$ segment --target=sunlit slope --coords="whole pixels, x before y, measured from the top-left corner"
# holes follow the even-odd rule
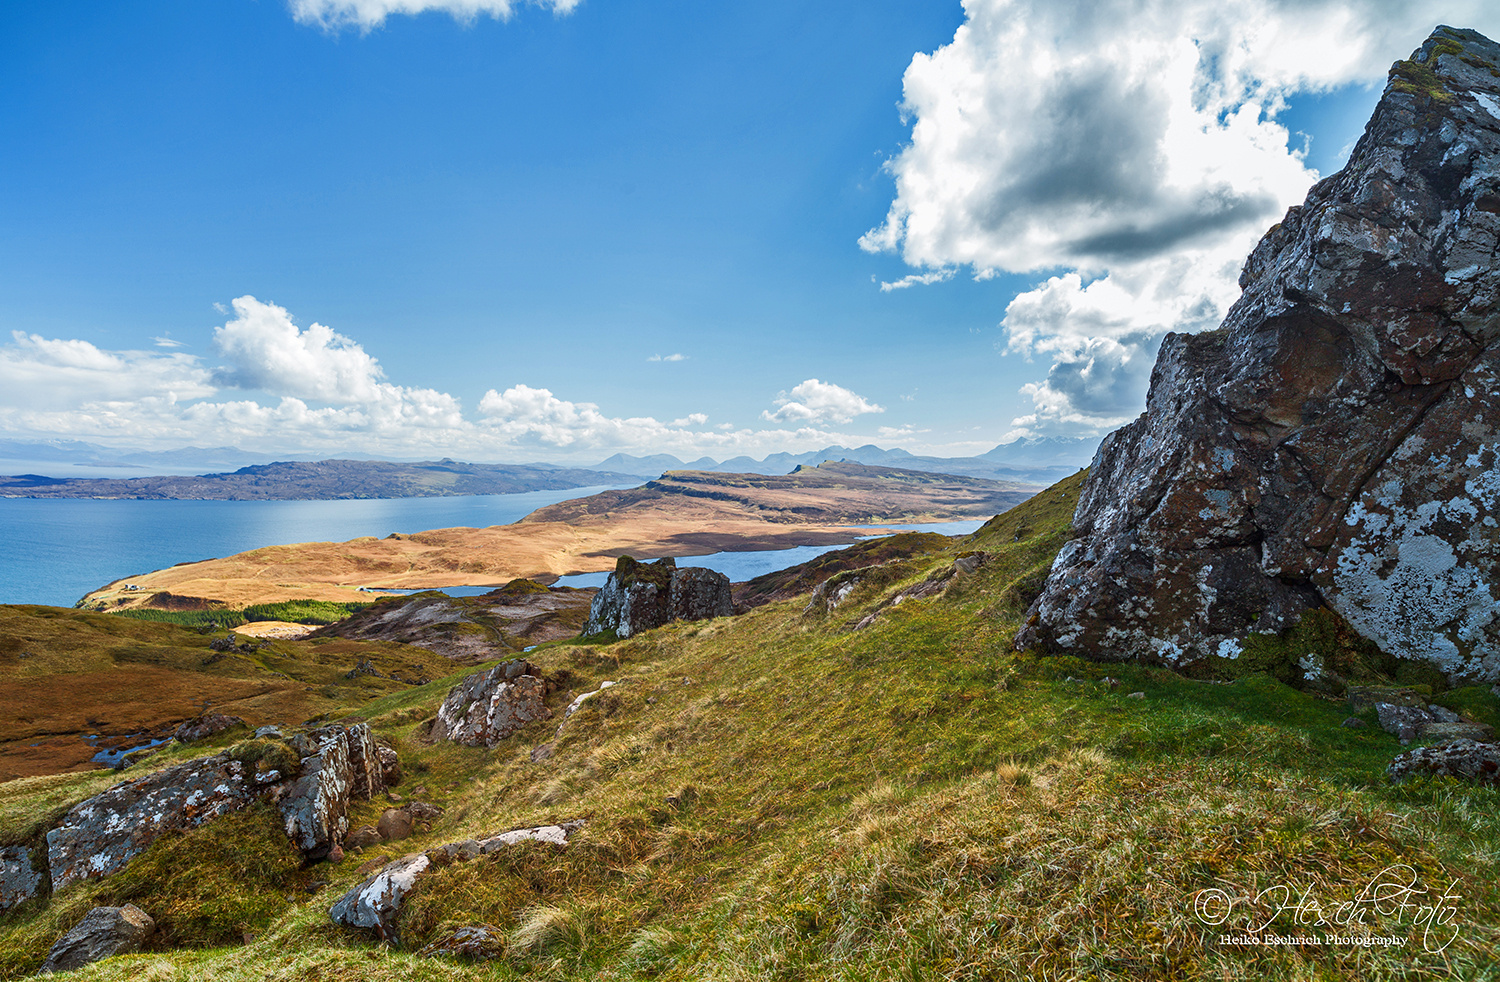
[[[374,700],[361,713],[402,752],[411,789],[448,809],[429,834],[384,848],[390,857],[501,829],[581,817],[590,823],[565,849],[533,845],[441,869],[421,882],[398,921],[405,952],[333,928],[326,911],[371,853],[315,869],[330,882],[313,896],[289,886],[297,873],[274,860],[277,831],[251,817],[229,829],[210,826],[147,853],[140,868],[175,874],[108,881],[56,897],[52,908],[0,922],[0,963],[15,974],[34,968],[58,931],[94,903],[124,899],[165,913],[175,948],[98,965],[88,978],[361,979],[782,979],[1291,978],[1487,977],[1500,936],[1500,898],[1492,868],[1500,833],[1495,791],[1426,781],[1391,789],[1381,772],[1399,745],[1377,727],[1344,728],[1348,708],[1257,675],[1227,685],[1193,681],[1162,670],[1018,653],[1010,646],[1037,572],[1066,537],[1077,483],[1063,482],[942,553],[896,559],[892,577],[871,573],[834,610],[809,615],[806,595],[768,604],[739,617],[670,626],[611,645],[552,644],[526,656],[580,694],[607,680],[621,683],[586,703],[557,736],[557,720],[540,722],[491,751],[421,741],[448,681]],[[1364,931],[1416,939],[1404,947],[1231,947],[1219,936],[1248,925],[1208,926],[1194,915],[1194,894],[1209,887],[1250,892],[1281,882],[1335,907],[1398,862],[1430,888],[1460,895],[1462,925],[1438,955],[1423,950],[1419,926],[1370,914]],[[492,924],[507,941],[500,960],[466,967],[409,953],[461,925]],[[199,897],[197,882],[221,882],[227,841],[268,859],[225,888],[216,908]],[[958,557],[980,549],[984,560],[936,593],[891,605],[893,596],[944,575]],[[1494,721],[1494,697],[1461,690],[1438,696]],[[1270,919],[1277,933],[1301,931],[1290,910]],[[533,763],[531,749],[552,742],[552,756]]]

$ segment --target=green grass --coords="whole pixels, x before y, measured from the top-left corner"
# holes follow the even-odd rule
[[[430,832],[371,852],[394,856],[512,827],[582,817],[589,823],[566,849],[533,843],[431,873],[408,900],[398,924],[405,952],[333,928],[325,912],[370,854],[309,871],[331,882],[315,896],[276,886],[274,862],[249,878],[248,895],[218,913],[156,866],[133,902],[170,911],[179,949],[108,961],[80,977],[95,979],[832,979],[1494,979],[1500,935],[1500,811],[1495,790],[1430,780],[1390,787],[1382,770],[1400,746],[1378,728],[1344,729],[1347,706],[1260,674],[1216,684],[1157,669],[1016,652],[1011,648],[1037,574],[1067,535],[1077,479],[1006,514],[944,553],[916,562],[829,617],[804,617],[805,597],[769,604],[737,618],[674,625],[612,644],[551,645],[527,656],[581,694],[607,679],[621,683],[588,701],[556,737],[557,719],[537,723],[492,751],[420,741],[422,730],[453,679],[380,697],[360,711],[401,753],[408,777],[401,789],[447,808]],[[1412,917],[1368,912],[1364,932],[1418,939],[1411,948],[1237,947],[1219,942],[1226,931],[1194,916],[1194,896],[1210,887],[1244,899],[1283,884],[1333,909],[1393,866],[1409,867],[1424,886],[1457,891],[1457,934],[1440,954],[1423,951]],[[499,960],[471,966],[408,953],[467,924],[491,924],[506,941]],[[887,607],[867,629],[849,627],[882,600],[978,548],[990,561],[940,595]],[[0,920],[0,947],[41,937],[61,926],[55,913]],[[1474,713],[1500,709],[1488,690],[1454,689],[1442,697]],[[1242,912],[1264,913],[1278,933],[1303,932],[1295,912],[1242,901]],[[236,839],[263,856],[280,833],[247,826]],[[232,943],[236,923],[265,925],[249,945]],[[383,802],[358,804],[353,824],[374,821]],[[533,764],[530,748],[553,741],[552,757]]]
[[[111,611],[115,615],[197,629],[212,627],[228,630],[250,622],[275,621],[313,625],[325,625],[335,623],[371,605],[367,603],[345,603],[311,600],[294,600],[278,603],[253,605],[241,610],[224,609],[220,610],[170,611],[142,608]]]

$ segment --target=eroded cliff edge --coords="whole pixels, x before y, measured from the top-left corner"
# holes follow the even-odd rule
[[[1317,184],[1255,248],[1241,274],[1242,295],[1216,332],[1167,336],[1154,369],[1146,414],[1104,440],[1081,494],[1072,539],[1060,553],[1018,642],[1182,667],[1238,659],[1254,635],[1286,631],[1310,608],[1329,606],[1390,657],[1433,664],[1453,682],[1500,680],[1500,631],[1496,595],[1500,548],[1500,322],[1496,252],[1500,234],[1500,46],[1471,31],[1442,27],[1408,60],[1393,65],[1387,87],[1345,170]]]

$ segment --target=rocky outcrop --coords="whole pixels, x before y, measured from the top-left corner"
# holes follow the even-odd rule
[[[92,909],[77,925],[65,934],[53,946],[38,974],[70,971],[114,955],[138,951],[155,929],[154,920],[138,907],[127,903],[124,907],[100,907]]]
[[[118,784],[72,807],[46,835],[46,872],[28,876],[32,858],[25,849],[0,850],[0,911],[38,893],[48,881],[54,891],[81,880],[102,878],[121,869],[165,833],[196,827],[262,799],[275,803],[282,815],[288,836],[309,861],[326,857],[338,847],[348,828],[347,809],[351,797],[371,797],[385,788],[378,750],[365,723],[349,727],[327,726],[284,742],[266,737],[238,744],[223,753],[191,761]]]
[[[448,740],[471,746],[492,747],[534,721],[549,719],[552,714],[544,702],[546,695],[556,687],[544,678],[540,669],[524,660],[515,660],[469,677],[451,689],[440,707],[431,731],[433,740]]]
[[[1243,293],[1219,330],[1201,335],[1167,335],[1154,369],[1146,414],[1104,440],[1085,483],[1074,519],[1075,536],[1060,552],[1018,644],[1038,643],[1107,659],[1134,659],[1175,666],[1239,658],[1252,634],[1283,632],[1311,608],[1327,605],[1389,657],[1430,662],[1456,683],[1500,678],[1500,307],[1500,46],[1472,32],[1441,28],[1407,61],[1397,63],[1374,115],[1344,170],[1316,185],[1256,247],[1240,275]]]
[[[21,846],[0,848],[0,913],[10,909],[42,893],[47,888],[47,878],[44,871],[37,869],[30,849]]]
[[[555,825],[517,829],[476,840],[472,839],[443,845],[422,854],[415,854],[390,862],[343,895],[329,910],[330,918],[342,927],[372,931],[380,938],[399,945],[396,924],[402,902],[415,887],[420,876],[435,867],[470,860],[524,841],[536,841],[564,847],[572,835],[585,824],[581,819]]]
[[[1387,768],[1387,777],[1396,782],[1417,776],[1453,777],[1485,785],[1500,785],[1500,745],[1468,739],[1457,739],[1442,745],[1414,749],[1397,756]]]
[[[586,636],[611,631],[621,638],[678,620],[699,620],[733,614],[733,602],[728,578],[722,574],[702,568],[676,568],[675,560],[668,557],[649,564],[640,563],[628,556],[617,559],[616,568],[594,598],[582,633]]]
[[[166,832],[195,827],[213,819],[245,807],[263,793],[262,776],[225,753],[185,763],[117,785],[74,806],[46,836],[51,883],[54,891],[79,880],[100,878],[117,871]],[[284,776],[274,771],[276,781]]]
[[[347,806],[356,782],[350,760],[349,735],[342,727],[332,726],[315,731],[316,749],[301,759],[301,775],[277,791],[274,799],[281,813],[286,833],[295,845],[309,858],[323,858],[348,832]]]

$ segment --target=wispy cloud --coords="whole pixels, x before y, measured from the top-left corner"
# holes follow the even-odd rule
[[[679,353],[664,356],[659,354],[653,354],[647,358],[647,362],[679,362],[687,360],[689,356]]]
[[[911,274],[895,281],[881,281],[880,286],[881,292],[890,292],[896,290],[906,289],[916,285],[928,285],[949,280],[954,276],[956,271],[956,267],[950,267],[939,270],[920,274]]]
[[[518,7],[530,4],[552,10],[555,14],[568,14],[578,6],[583,0],[289,0],[289,5],[295,20],[334,31],[353,26],[366,31],[382,26],[389,15],[416,15],[431,11],[446,13],[462,23],[471,23],[480,15],[508,21]]]

